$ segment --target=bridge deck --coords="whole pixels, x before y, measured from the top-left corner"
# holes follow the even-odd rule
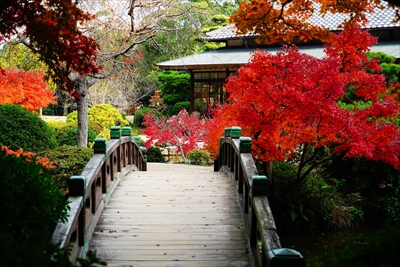
[[[148,163],[148,172],[132,172],[125,177],[115,191],[110,201],[102,213],[90,243],[90,250],[96,250],[99,257],[107,261],[108,266],[149,266],[154,267],[163,266],[196,266],[200,267],[223,266],[249,266],[249,258],[246,235],[242,218],[236,199],[234,189],[227,176],[221,173],[214,173],[212,167],[201,167],[173,164]]]

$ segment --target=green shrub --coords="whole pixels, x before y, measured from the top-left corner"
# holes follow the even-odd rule
[[[59,147],[64,145],[69,146],[77,146],[78,144],[78,128],[77,126],[73,126],[69,128],[64,132],[64,133],[58,140]],[[90,128],[88,128],[88,144],[93,143],[95,138],[96,138],[96,133]]]
[[[64,196],[57,186],[53,184],[51,176],[46,168],[36,162],[36,158],[28,159],[22,155],[18,157],[11,155],[6,155],[6,151],[0,151],[0,168],[1,172],[0,187],[0,229],[5,233],[9,233],[12,240],[33,246],[43,247],[48,243],[58,219],[66,219],[66,202]]]
[[[93,106],[88,109],[88,116],[89,124],[97,134],[100,131],[96,128],[102,127],[100,128],[109,128],[112,126],[124,126],[129,125],[129,122],[123,118],[123,117],[117,109],[108,104],[100,104]],[[74,112],[69,113],[67,117],[67,122],[78,122],[77,111],[72,111]],[[97,125],[97,127],[94,126]]]
[[[68,145],[71,146],[76,146],[77,144],[78,130],[77,122],[72,121],[68,122],[56,121],[52,120],[46,122],[55,132],[55,134],[58,146]],[[91,126],[92,125],[93,125],[97,128],[99,128],[99,127],[92,123],[91,125],[89,124],[88,131],[88,144],[92,143],[99,133],[94,131]],[[100,131],[102,129],[100,126]]]
[[[187,154],[187,158],[188,158],[191,164],[198,165],[208,165],[211,159],[210,160],[210,155],[207,151],[194,149]]]
[[[147,151],[147,161],[150,162],[159,162],[163,163],[166,162],[166,161],[159,147],[150,147]]]
[[[160,117],[161,117],[161,113],[158,110],[150,108],[141,108],[137,110],[134,115],[134,121],[137,125],[141,126],[144,120],[145,115],[148,113],[153,113],[155,116]]]
[[[0,144],[7,146],[13,150],[17,150],[22,147],[24,151],[38,152],[56,147],[57,145],[54,131],[41,119],[36,115],[24,109],[17,105],[10,105],[0,105]]]
[[[80,175],[82,171],[86,165],[93,155],[93,150],[89,148],[80,147],[76,146],[63,146],[52,150],[48,150],[41,153],[41,156],[44,156],[48,158],[50,162],[55,168],[49,170],[49,172],[52,176],[53,181],[63,192],[68,190],[67,182],[70,177],[74,175]]]

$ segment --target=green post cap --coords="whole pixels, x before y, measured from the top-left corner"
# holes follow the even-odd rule
[[[147,162],[147,149],[145,147],[141,146],[139,148],[141,152],[142,150],[143,158],[143,162]]]
[[[122,129],[122,136],[131,136],[131,127],[127,126],[124,126]]]
[[[267,195],[268,185],[268,179],[267,177],[263,175],[258,175],[260,176],[253,176],[252,178],[253,182],[252,187],[252,195],[255,196],[265,196]]]
[[[220,144],[221,146],[224,141],[225,137],[225,136],[221,136],[220,139]]]
[[[306,262],[301,253],[295,250],[286,248],[281,248],[283,249],[277,249],[269,251],[268,252],[268,259],[269,263],[268,266],[271,267],[285,266],[296,267],[304,267],[306,266]]]
[[[251,137],[241,137],[239,138],[240,142],[239,149],[240,147],[240,153],[251,153],[252,149],[252,141]]]
[[[136,144],[139,144],[140,140],[140,137],[138,136],[133,136],[134,140],[135,140]]]
[[[236,126],[232,126],[234,127],[231,127],[231,137],[236,139],[241,137],[242,131],[241,127]]]
[[[107,139],[105,138],[97,138],[94,140],[94,144],[93,149],[94,149],[94,153],[101,154],[105,154],[107,149],[107,144],[106,146]]]
[[[69,195],[72,196],[83,196],[85,195],[86,179],[84,176],[71,176],[69,180],[68,181],[69,191]]]
[[[231,137],[231,128],[225,128],[225,132],[224,130],[225,134],[225,137]]]
[[[121,135],[121,131],[120,126],[111,126],[110,129],[110,135],[111,139],[119,139]]]

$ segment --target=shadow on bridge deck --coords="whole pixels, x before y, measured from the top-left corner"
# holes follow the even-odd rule
[[[97,251],[97,255],[108,263],[108,266],[163,266],[249,266],[248,242],[242,217],[236,198],[234,187],[227,175],[221,172],[214,172],[212,167],[202,167],[178,164],[148,163],[147,172],[131,172],[125,176],[114,192],[110,201],[103,211],[101,215],[91,240],[89,249]]]

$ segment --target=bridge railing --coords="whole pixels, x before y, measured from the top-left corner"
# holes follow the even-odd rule
[[[252,139],[249,137],[242,137],[241,127],[234,126],[225,130],[225,135],[220,138],[220,150],[218,159],[214,163],[214,171],[223,171],[229,175],[235,184],[238,201],[244,220],[248,237],[251,260],[253,266],[270,266],[268,267],[283,266],[288,267],[297,266],[301,267],[305,266],[305,260],[299,252],[291,249],[282,248],[272,213],[269,204],[267,196],[268,188],[268,178],[263,175],[259,175],[251,153],[252,147]]]
[[[88,249],[89,243],[103,208],[108,202],[113,192],[125,174],[131,171],[147,171],[147,153],[144,147],[139,146],[139,138],[131,136],[131,127],[123,127],[121,132],[120,126],[115,126],[110,129],[111,140],[107,142],[106,138],[99,138],[95,139],[94,148],[94,154],[79,176],[73,176],[68,180],[69,190],[69,207],[68,218],[66,222],[59,222],[56,227],[52,237],[53,243],[58,244],[65,254],[72,262],[76,262],[77,258],[85,258]]]

